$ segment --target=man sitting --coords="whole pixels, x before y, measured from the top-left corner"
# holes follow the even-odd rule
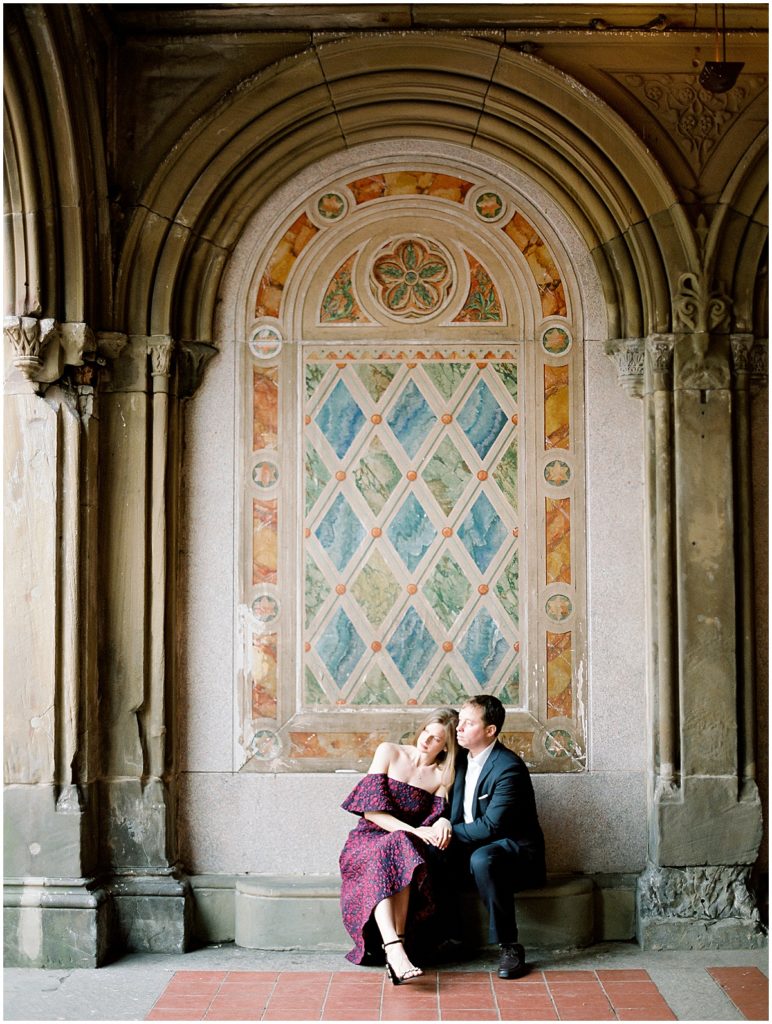
[[[508,980],[519,977],[528,972],[523,946],[519,944],[514,901],[515,891],[542,886],[545,881],[544,839],[538,819],[531,779],[524,761],[497,740],[505,719],[505,710],[499,698],[487,695],[471,697],[460,710],[456,736],[460,750],[456,765],[456,775],[450,798],[452,835],[448,858],[450,871],[457,879],[472,876],[489,915],[490,940],[500,945],[502,953],[497,975]]]

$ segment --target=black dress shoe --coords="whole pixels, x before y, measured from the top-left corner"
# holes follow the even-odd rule
[[[523,946],[519,944],[501,944],[501,959],[497,973],[500,978],[509,980],[521,977],[530,971],[530,968],[525,961],[525,954]]]

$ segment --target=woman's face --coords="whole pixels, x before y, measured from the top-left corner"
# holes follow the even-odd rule
[[[416,745],[421,752],[427,755],[430,761],[434,761],[447,747],[445,727],[439,723],[435,722],[425,726],[418,737]]]

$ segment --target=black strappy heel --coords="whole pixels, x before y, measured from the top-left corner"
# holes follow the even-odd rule
[[[387,947],[396,944],[403,945],[402,938],[398,938],[390,942],[381,944],[386,957],[386,971],[393,985],[399,985],[406,981],[423,976],[423,971],[417,967],[408,968],[406,972],[402,975],[398,975],[388,960],[388,956],[385,952]]]

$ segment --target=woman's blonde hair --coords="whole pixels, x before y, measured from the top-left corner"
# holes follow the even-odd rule
[[[413,739],[416,743],[422,731],[428,726],[435,723],[443,726],[445,730],[446,744],[447,749],[439,754],[435,763],[442,768],[442,784],[449,789],[453,782],[455,774],[455,761],[458,748],[456,734],[456,728],[459,716],[455,708],[444,706],[430,712],[421,722]]]

